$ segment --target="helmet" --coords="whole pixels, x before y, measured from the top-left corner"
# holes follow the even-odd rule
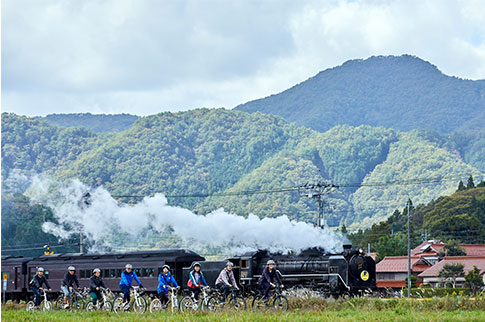
[[[125,267],[125,269],[131,269],[134,267],[130,264],[126,264]]]
[[[229,260],[226,264],[226,267],[229,266],[233,267],[235,265],[230,261]]]
[[[69,266],[68,269],[68,271],[75,271],[76,270],[74,266]]]
[[[44,272],[44,268],[42,267],[38,267],[37,271],[40,272]]]
[[[162,270],[165,268],[168,268],[166,269],[170,270],[170,266],[168,265],[163,265]]]
[[[268,265],[272,264],[275,265],[275,261],[273,260],[268,260],[267,262],[267,266]]]
[[[199,266],[200,267],[201,266],[199,262],[194,262],[192,266],[192,267]]]
[[[99,272],[100,274],[101,270],[99,268],[95,268],[93,271],[93,273],[98,273]]]

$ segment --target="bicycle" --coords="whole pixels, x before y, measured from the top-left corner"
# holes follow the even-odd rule
[[[220,294],[210,296],[207,302],[207,307],[206,305],[207,310],[214,312],[216,311],[220,311],[224,309],[232,309],[237,311],[241,311],[246,310],[246,302],[244,298],[237,292],[236,288],[232,287],[231,286],[229,295],[226,299],[221,291],[217,292]]]
[[[67,306],[66,305],[64,301],[65,296],[63,292],[58,297],[55,303],[55,306],[56,310],[66,310],[79,311],[83,309],[85,305],[84,300],[85,302],[86,296],[86,288],[83,289],[83,293],[73,288],[70,292],[71,293],[70,298],[68,301]]]
[[[178,311],[180,306],[179,301],[177,295],[177,291],[181,288],[179,287],[174,287],[168,286],[170,295],[167,303],[163,305],[161,301],[158,297],[153,300],[150,304],[150,308],[149,309],[151,313],[157,312],[166,309],[170,306],[171,308],[171,312],[174,313]]]
[[[97,303],[93,305],[92,301],[87,304],[86,307],[86,311],[90,312],[91,311],[95,311],[103,310],[101,311],[111,312],[113,309],[113,303],[109,301],[109,294],[111,294],[111,290],[104,288],[100,288],[101,293],[102,295],[102,299],[98,299]]]
[[[133,304],[132,305],[134,312],[139,313],[145,313],[147,309],[147,302],[146,298],[142,295],[145,289],[142,289],[138,286],[133,286],[132,289]],[[123,301],[123,294],[116,297],[113,303],[113,312],[117,313],[125,311],[129,311],[130,307],[130,303],[124,304]]]
[[[45,312],[51,311],[53,308],[53,304],[48,300],[47,293],[44,289],[40,289],[43,299],[40,304],[40,310],[44,311]],[[29,311],[33,311],[35,308],[35,297],[34,295],[34,300],[29,301],[26,306],[26,310]]]
[[[271,292],[271,296],[265,301],[263,298],[262,290],[258,296],[254,297],[252,307],[254,311],[262,310],[266,310],[272,307],[274,311],[282,312],[287,311],[289,306],[288,303],[288,299],[283,295],[281,291],[281,287],[279,285],[274,287]]]
[[[210,289],[210,287],[209,286],[205,286],[201,288],[201,291],[199,295],[199,300],[195,299],[195,294],[193,291],[191,295],[184,296],[180,302],[179,307],[179,308],[181,312],[196,311],[200,309],[202,312],[207,306],[207,304],[210,297],[209,293]]]

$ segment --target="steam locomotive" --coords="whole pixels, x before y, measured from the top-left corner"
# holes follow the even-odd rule
[[[59,289],[68,265],[72,265],[76,267],[81,287],[88,286],[92,270],[96,267],[101,269],[102,276],[107,286],[113,290],[118,290],[122,269],[127,262],[134,265],[136,273],[148,292],[156,292],[158,277],[164,264],[171,265],[173,275],[179,285],[185,286],[192,263],[198,261],[209,285],[213,285],[219,273],[225,266],[226,261],[205,261],[205,258],[194,252],[182,249],[167,250],[102,254],[65,254],[45,255],[34,258],[12,257],[2,257],[2,275],[6,284],[6,299],[22,300],[30,295],[29,282],[36,272],[37,267],[44,267],[46,275],[53,289]],[[245,292],[256,289],[258,280],[268,260],[273,259],[286,287],[301,286],[322,291],[326,295],[334,297],[345,294],[358,294],[364,291],[376,289],[375,261],[360,249],[355,249],[346,244],[340,254],[326,254],[322,249],[309,249],[297,254],[275,254],[262,250],[248,253],[227,259],[235,263],[234,270],[236,279]]]

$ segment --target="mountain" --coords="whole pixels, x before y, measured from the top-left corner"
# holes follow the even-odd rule
[[[473,81],[445,75],[435,66],[414,56],[405,55],[401,56],[380,56],[348,61],[340,66],[323,71],[311,78],[283,92],[237,106],[235,109],[252,113],[257,111],[281,116],[288,121],[323,132],[335,126],[345,124],[353,126],[365,125],[378,126],[404,131],[416,129],[427,129],[443,134],[449,134],[455,131],[483,130],[485,119],[485,80]]]
[[[102,132],[119,132],[130,128],[140,117],[135,115],[127,114],[102,114],[80,113],[74,113],[70,114],[50,114],[44,117],[38,117],[44,120],[51,124],[66,127],[83,127],[92,131],[101,133]]]
[[[102,186],[114,195],[150,195],[157,192],[173,195],[187,195],[274,189],[297,186],[309,182],[328,181],[343,186],[324,199],[330,204],[325,210],[325,216],[331,225],[348,224],[355,228],[369,226],[389,216],[395,208],[403,205],[408,197],[421,203],[428,202],[455,189],[456,181],[467,178],[471,174],[481,176],[481,172],[465,162],[447,138],[421,131],[402,132],[381,127],[342,125],[322,133],[288,123],[278,116],[221,109],[198,109],[179,113],[163,113],[138,119],[128,130],[109,134],[97,134],[82,128],[65,128],[51,125],[45,121],[4,113],[2,117],[2,187],[11,192],[20,179],[35,173],[45,173],[62,180],[77,178],[91,186]],[[246,216],[251,213],[264,218],[288,214],[289,218],[315,222],[317,206],[315,200],[307,197],[308,190],[239,196],[187,198],[169,198],[170,204],[182,206],[203,214],[221,207],[233,213]],[[377,182],[404,181],[414,178],[450,178],[439,182],[372,186]],[[137,199],[123,198],[119,201],[134,203]]]

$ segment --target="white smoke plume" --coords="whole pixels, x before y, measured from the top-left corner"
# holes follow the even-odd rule
[[[308,223],[292,221],[286,216],[261,219],[254,215],[244,217],[226,213],[221,208],[206,215],[197,215],[186,209],[168,205],[166,198],[161,194],[146,198],[134,205],[119,204],[104,188],[90,189],[77,179],[61,187],[45,179],[37,177],[28,191],[29,196],[33,201],[45,204],[53,209],[54,215],[58,223],[44,223],[43,230],[64,239],[82,231],[92,244],[91,250],[115,249],[110,244],[114,237],[124,235],[131,236],[130,240],[134,240],[148,230],[162,235],[171,233],[180,238],[184,245],[194,250],[212,248],[220,248],[234,253],[248,250],[263,249],[286,252],[292,250],[297,251],[311,247],[321,247],[328,251],[341,251],[345,237],[328,228],[319,229]],[[89,206],[84,201],[84,195],[89,190]]]

